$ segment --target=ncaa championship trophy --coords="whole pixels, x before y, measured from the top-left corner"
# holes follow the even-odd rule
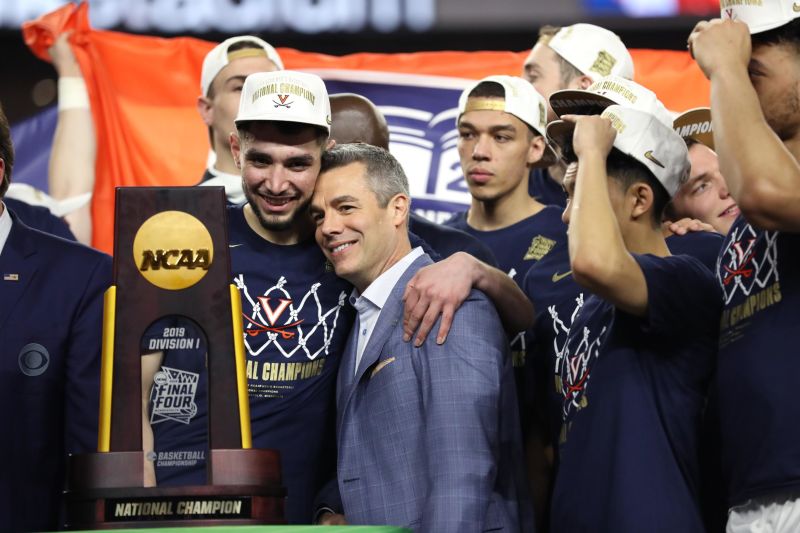
[[[275,450],[252,450],[239,292],[231,283],[224,190],[220,187],[131,188],[117,188],[115,227],[114,283],[105,296],[98,453],[70,456],[66,494],[66,527],[73,530],[178,525],[242,525],[283,523],[285,489],[281,487],[279,455]]]

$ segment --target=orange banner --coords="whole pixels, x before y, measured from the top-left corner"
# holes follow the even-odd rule
[[[27,44],[38,57],[47,58],[47,49],[62,31],[73,31],[71,42],[87,83],[98,141],[95,188],[92,203],[94,246],[106,252],[113,251],[114,189],[119,186],[191,185],[197,183],[204,170],[208,152],[207,130],[196,109],[202,60],[214,43],[191,38],[160,38],[94,30],[89,27],[87,2],[76,7],[69,4],[23,26],[23,34]],[[340,57],[288,49],[278,49],[287,69],[313,69],[362,70],[477,79],[494,74],[519,74],[527,52],[427,52],[396,54],[358,53]],[[632,50],[637,81],[653,90],[670,109],[682,110],[709,104],[709,84],[688,54],[680,51]]]

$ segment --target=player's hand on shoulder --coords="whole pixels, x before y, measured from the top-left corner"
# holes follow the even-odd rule
[[[439,345],[445,342],[456,310],[469,296],[474,280],[476,259],[464,252],[459,252],[439,262],[420,269],[407,284],[403,298],[405,303],[403,320],[404,340],[409,341],[414,338],[414,346],[420,346],[428,336],[438,318],[442,316],[436,340]]]
[[[681,235],[685,235],[691,232],[716,232],[716,229],[711,225],[700,220],[687,217],[674,222],[670,221],[665,221],[662,226],[665,229],[672,234]]]

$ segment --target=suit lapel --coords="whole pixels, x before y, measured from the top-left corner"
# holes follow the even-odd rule
[[[403,308],[401,298],[405,284],[398,283],[394,288],[389,298],[382,309],[368,342],[362,355],[358,369],[355,372],[355,378],[352,385],[357,386],[366,371],[375,364],[381,354],[381,352],[392,331],[402,319],[402,314]],[[399,297],[395,298],[399,288]]]
[[[353,378],[355,370],[355,362],[357,349],[358,333],[360,326],[360,321],[357,313],[356,318],[349,335],[345,347],[337,377],[337,432],[343,409],[342,409],[345,396],[352,386]]]
[[[0,309],[0,329],[2,329],[16,305],[35,275],[37,268],[37,264],[35,260],[36,250],[28,238],[27,233],[32,231],[23,224],[12,214],[12,226],[7,240],[0,256]]]
[[[351,334],[346,355],[352,362],[342,365],[339,376],[340,384],[346,384],[339,392],[338,410],[340,423],[354,392],[357,388],[366,371],[374,365],[381,355],[384,346],[395,328],[402,325],[403,304],[402,297],[406,285],[418,270],[432,262],[428,256],[424,254],[415,260],[406,270],[393,289],[382,310],[362,356],[355,378],[351,379],[354,371],[353,367],[357,342],[357,329],[355,337]],[[346,372],[346,376],[342,376],[342,372]],[[352,354],[350,349],[352,344]]]

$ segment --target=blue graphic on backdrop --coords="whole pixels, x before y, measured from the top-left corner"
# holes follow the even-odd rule
[[[48,192],[48,171],[49,159],[58,113],[56,106],[51,106],[38,114],[11,126],[11,134],[15,149],[15,162],[13,172],[13,181],[17,183],[25,183],[43,191]]]
[[[390,131],[390,150],[401,163],[409,179],[414,211],[438,222],[445,220],[454,212],[463,210],[470,204],[470,196],[462,173],[456,145],[458,138],[456,124],[458,99],[462,89],[440,88],[334,80],[326,80],[326,85],[330,94],[345,92],[361,94],[375,103],[386,117]]]

